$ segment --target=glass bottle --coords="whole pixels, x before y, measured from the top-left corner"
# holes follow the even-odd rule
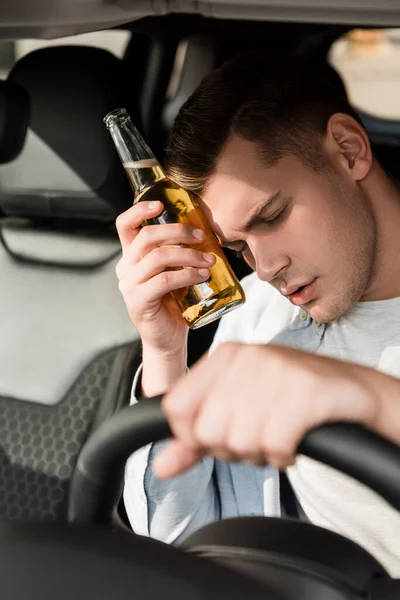
[[[111,135],[135,195],[134,202],[157,200],[163,202],[164,210],[160,215],[144,222],[142,226],[157,224],[178,223],[186,223],[205,232],[204,242],[195,245],[196,250],[214,254],[216,258],[215,264],[209,268],[210,276],[206,282],[190,286],[171,292],[180,308],[184,319],[192,329],[196,329],[213,321],[243,304],[245,300],[245,295],[204,215],[194,194],[183,188],[167,177],[161,166],[133,124],[125,109],[117,109],[105,116],[104,121]]]

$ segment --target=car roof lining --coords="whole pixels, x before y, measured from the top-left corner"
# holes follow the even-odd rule
[[[329,23],[372,26],[392,26],[400,25],[400,3],[396,0],[307,0],[214,0],[210,1],[196,0],[116,0],[112,2],[108,0],[39,0],[29,3],[24,0],[15,0],[11,2],[0,3],[0,37],[11,39],[31,37],[42,38],[55,38],[120,26],[148,16],[175,14],[199,15],[219,19],[225,19],[315,23]]]

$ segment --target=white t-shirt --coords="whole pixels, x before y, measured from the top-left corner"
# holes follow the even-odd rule
[[[366,548],[383,563],[393,575],[400,578],[400,515],[376,494],[346,475],[304,456],[300,456],[293,467],[288,469],[289,479],[305,512],[313,523],[343,534]],[[357,304],[349,314],[326,326],[318,354],[330,356],[376,368],[395,376],[400,376],[400,297],[391,300],[361,303]]]

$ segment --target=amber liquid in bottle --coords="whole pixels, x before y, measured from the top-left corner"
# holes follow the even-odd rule
[[[168,178],[125,112],[120,110],[110,114],[118,113],[118,118],[120,122],[120,114],[125,113],[126,117],[122,123],[123,129],[114,129],[119,125],[114,118],[110,124],[109,114],[105,119],[107,126],[110,130],[135,196],[134,202],[157,200],[162,202],[164,207],[163,212],[157,217],[144,222],[142,226],[157,224],[184,223],[203,230],[206,234],[203,242],[194,246],[197,250],[214,254],[216,258],[215,264],[209,268],[210,276],[207,281],[171,292],[180,308],[184,319],[193,330],[213,321],[243,304],[245,300],[245,295],[204,215],[194,194],[186,190]]]

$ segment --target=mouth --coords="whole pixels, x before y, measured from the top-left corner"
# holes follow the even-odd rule
[[[289,294],[284,294],[293,305],[297,306],[301,306],[306,304],[312,300],[315,296],[315,290],[316,286],[317,278],[314,278],[313,280],[303,285],[298,286],[297,288],[293,289],[288,288]]]

